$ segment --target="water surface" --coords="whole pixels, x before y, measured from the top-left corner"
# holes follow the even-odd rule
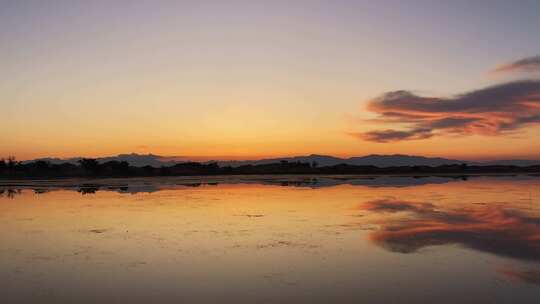
[[[465,179],[442,177],[419,178],[397,177],[373,178],[317,177],[296,178],[276,177],[99,180],[31,181],[4,181],[0,183],[0,278],[2,303],[218,303],[537,303],[540,298],[540,177],[477,177]]]

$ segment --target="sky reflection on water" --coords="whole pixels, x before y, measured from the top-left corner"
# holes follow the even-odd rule
[[[3,182],[0,200],[0,283],[3,287],[2,303],[119,302],[144,303],[152,301],[206,303],[218,301],[246,303],[326,303],[330,302],[415,303],[536,303],[540,295],[540,177],[478,177],[470,179],[412,179],[408,186],[404,177],[397,182],[389,180],[361,179],[355,181],[318,178],[317,183],[279,178],[262,181],[193,180],[183,181],[116,180],[112,183],[94,185],[93,191],[80,191],[97,181],[59,185],[37,183]],[[156,191],[133,191],[143,186]]]

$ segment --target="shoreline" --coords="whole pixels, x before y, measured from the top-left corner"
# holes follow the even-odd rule
[[[0,190],[21,190],[28,189],[33,190],[37,193],[60,189],[78,191],[84,193],[92,193],[98,191],[112,191],[132,193],[145,192],[151,192],[182,187],[197,187],[205,185],[212,186],[227,184],[250,184],[292,186],[317,188],[341,185],[348,185],[382,187],[402,187],[429,184],[438,184],[483,177],[504,178],[540,178],[540,174],[536,173],[477,173],[469,174],[447,173],[445,174],[280,174],[244,175],[164,176],[142,177],[100,177],[54,178],[0,179]]]

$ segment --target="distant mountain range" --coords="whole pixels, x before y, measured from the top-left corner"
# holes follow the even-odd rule
[[[275,163],[284,161],[291,162],[303,162],[316,163],[320,167],[344,164],[362,166],[392,167],[399,166],[435,166],[456,164],[483,165],[531,166],[532,165],[540,165],[540,160],[503,160],[480,162],[476,162],[434,157],[413,156],[396,154],[392,155],[370,155],[357,157],[341,158],[331,156],[311,154],[313,155],[253,160],[225,160],[205,161],[202,163],[216,162],[221,166],[225,166],[238,167],[244,165],[257,165]],[[131,166],[141,167],[145,166],[160,167],[165,167],[172,166],[178,163],[193,161],[186,157],[169,157],[150,154],[133,154],[122,154],[115,156],[96,158],[101,163],[112,161],[127,161]],[[82,157],[65,159],[55,158],[42,158],[33,160],[25,161],[25,163],[39,160],[47,161],[53,164],[66,163],[77,163]]]

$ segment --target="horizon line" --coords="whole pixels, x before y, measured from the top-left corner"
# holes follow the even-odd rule
[[[491,161],[514,160],[540,160],[540,156],[524,157],[466,157],[444,156],[434,156],[413,154],[397,153],[390,153],[386,154],[382,153],[373,153],[358,155],[347,155],[315,153],[303,154],[277,155],[255,156],[228,156],[224,155],[220,156],[168,155],[156,154],[151,152],[147,153],[141,153],[131,152],[129,153],[119,153],[114,155],[94,156],[71,156],[65,157],[47,156],[23,159],[19,159],[15,156],[16,159],[24,162],[50,158],[51,159],[67,160],[75,158],[92,158],[96,159],[103,158],[111,158],[128,155],[139,156],[152,156],[161,158],[165,161],[192,161],[197,162],[220,161],[253,161],[269,159],[304,157],[314,156],[331,157],[343,159],[348,159],[356,157],[379,156],[405,156],[414,157],[437,158],[441,158],[454,160],[473,161]],[[12,155],[0,157],[6,159]]]

